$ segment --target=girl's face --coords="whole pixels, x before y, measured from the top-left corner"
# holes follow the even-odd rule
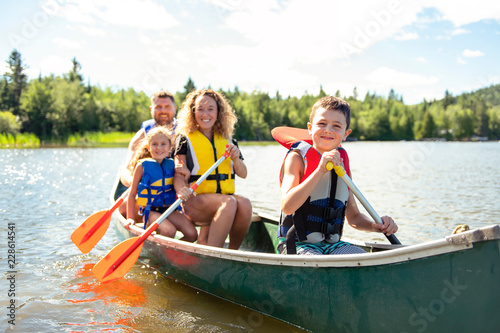
[[[217,119],[217,115],[218,111],[216,101],[212,97],[205,95],[198,97],[195,102],[195,119],[199,127],[199,129],[202,133],[206,132],[211,133],[213,127]]]
[[[161,163],[162,160],[167,157],[170,151],[170,146],[171,146],[169,138],[163,134],[158,134],[153,136],[150,140],[148,147],[148,149],[152,156],[157,162]]]
[[[351,133],[351,129],[346,129],[347,125],[345,115],[340,111],[329,109],[319,108],[316,113],[311,123],[308,123],[308,129],[310,134],[312,135],[313,145],[321,154],[325,152],[330,151],[337,148],[347,137]]]

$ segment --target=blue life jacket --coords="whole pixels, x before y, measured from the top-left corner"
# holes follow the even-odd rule
[[[160,165],[157,161],[151,158],[147,159],[141,160],[143,169],[143,174],[138,187],[136,202],[141,207],[140,211],[140,215],[144,215],[145,228],[146,227],[151,207],[167,207],[176,201],[176,193],[173,187],[173,179],[175,171],[175,163],[173,159],[169,158],[165,158]]]

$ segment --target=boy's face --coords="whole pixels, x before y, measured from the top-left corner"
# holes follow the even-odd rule
[[[351,129],[346,129],[347,125],[345,115],[341,112],[336,110],[330,109],[319,108],[311,122],[308,123],[308,129],[313,141],[313,145],[319,153],[323,153],[337,148],[343,140],[344,141],[351,132]]]

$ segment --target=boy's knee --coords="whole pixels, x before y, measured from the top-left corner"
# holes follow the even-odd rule
[[[198,237],[198,232],[197,234],[196,230],[193,232],[188,232],[184,235],[185,241],[189,242],[193,242],[197,241]]]

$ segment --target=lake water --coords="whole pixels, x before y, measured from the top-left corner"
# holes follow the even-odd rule
[[[285,332],[303,332],[297,328],[195,290],[162,276],[139,261],[124,279],[101,286],[93,277],[89,269],[119,241],[112,227],[90,254],[82,255],[70,240],[70,234],[87,217],[96,211],[109,208],[109,195],[117,169],[125,157],[126,148],[102,149],[60,149],[0,150],[0,230],[1,236],[0,255],[4,277],[0,283],[2,317],[0,329],[4,332]],[[354,182],[379,214],[392,216],[401,228],[397,235],[403,245],[440,238],[450,234],[456,225],[467,223],[472,229],[500,222],[500,143],[408,142],[349,142],[344,145],[349,154]],[[237,179],[237,192],[252,199],[255,211],[277,216],[279,211],[278,172],[286,150],[280,146],[241,146],[250,173],[246,180]],[[346,226],[345,236],[371,241],[387,242],[380,234],[358,232]],[[15,253],[15,265],[10,267],[9,249],[11,255]],[[8,325],[9,314],[13,314],[15,326]],[[12,300],[17,308],[13,311],[8,308]]]

